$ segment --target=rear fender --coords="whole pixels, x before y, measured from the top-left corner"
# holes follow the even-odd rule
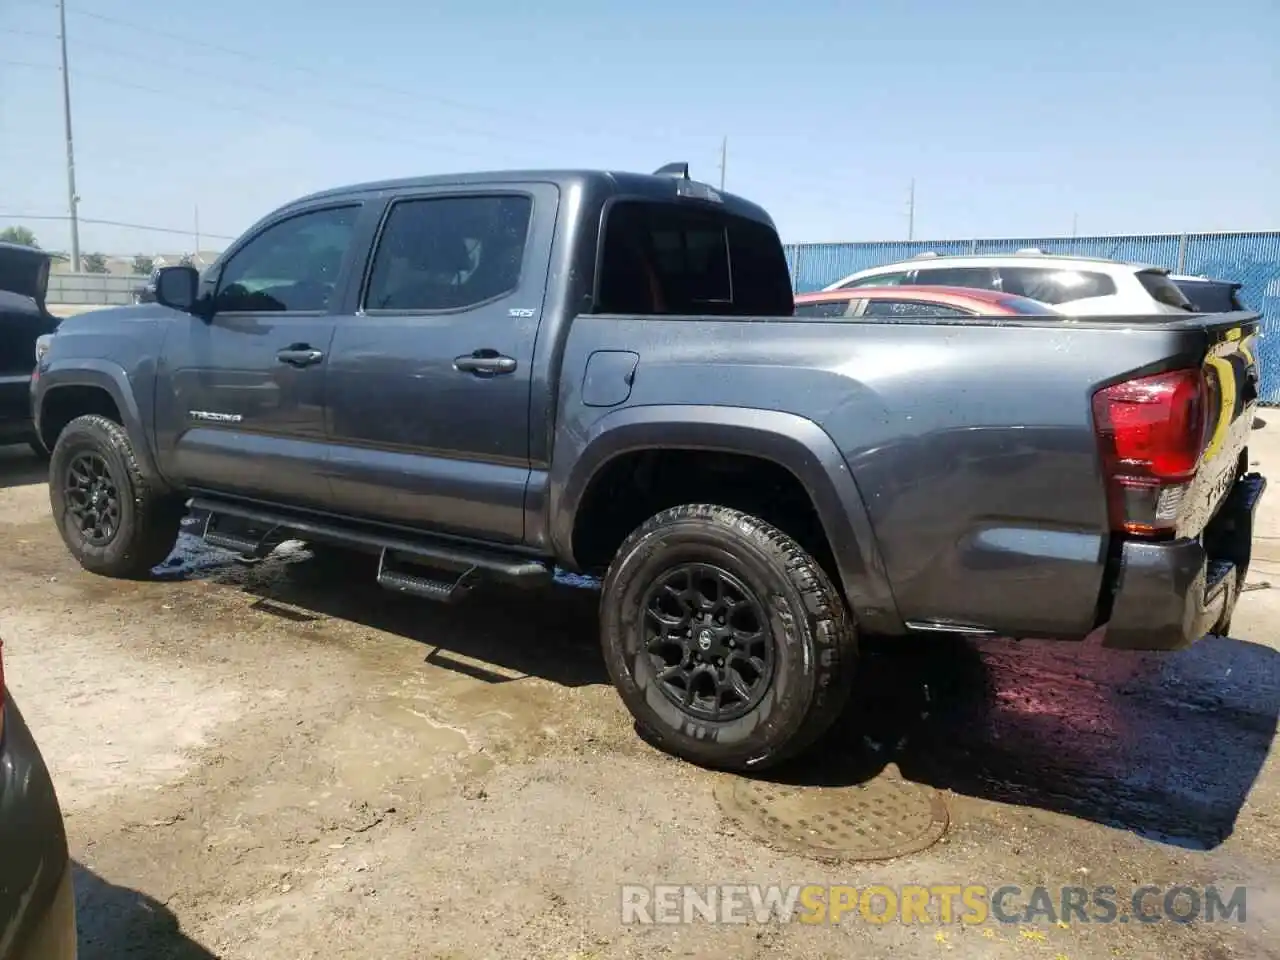
[[[584,434],[566,430],[558,432],[550,480],[550,539],[557,555],[573,560],[573,533],[576,514],[593,479],[614,457],[641,450],[683,449],[724,452],[765,458],[790,471],[800,481],[814,505],[833,552],[845,590],[861,628],[869,632],[891,634],[904,631],[861,495],[843,457],[831,438],[814,422],[793,414],[744,408],[697,405],[655,405],[620,409],[597,419]]]

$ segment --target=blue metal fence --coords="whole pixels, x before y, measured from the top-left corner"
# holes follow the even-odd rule
[[[929,251],[944,255],[1009,253],[1032,246],[1048,253],[1088,255],[1163,266],[1175,272],[1235,280],[1242,283],[1241,297],[1246,306],[1263,314],[1263,333],[1259,346],[1262,402],[1280,405],[1280,232],[1181,234],[972,240],[797,244],[787,245],[787,258],[797,292],[815,291],[851,273]]]

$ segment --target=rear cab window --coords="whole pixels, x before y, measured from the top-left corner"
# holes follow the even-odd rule
[[[626,199],[613,203],[606,213],[594,312],[649,315],[678,315],[785,316],[794,313],[794,296],[784,252],[776,231],[764,223],[723,210],[670,201]]]
[[[1182,308],[1188,310],[1194,309],[1190,301],[1178,286],[1163,272],[1149,271],[1139,271],[1136,275],[1150,296],[1159,303],[1169,306]]]

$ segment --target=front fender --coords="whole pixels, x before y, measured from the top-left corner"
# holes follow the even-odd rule
[[[49,397],[61,389],[72,387],[86,387],[100,389],[110,396],[120,413],[122,424],[129,436],[139,468],[146,480],[158,489],[168,489],[169,485],[157,468],[148,430],[141,413],[127,374],[121,366],[109,360],[95,358],[91,359],[77,359],[73,362],[50,361],[47,366],[39,370],[32,392],[32,413],[34,422],[43,435],[43,417]]]
[[[784,412],[704,405],[654,405],[623,408],[599,418],[583,434],[564,429],[557,438],[549,486],[550,538],[557,555],[572,559],[574,520],[593,478],[616,456],[645,449],[692,449],[765,457],[791,472],[808,492],[832,549],[845,590],[862,629],[876,633],[900,633],[903,628],[864,503],[842,454],[828,435],[815,422]]]

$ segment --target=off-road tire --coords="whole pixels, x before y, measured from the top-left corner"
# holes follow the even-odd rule
[[[825,732],[847,704],[857,657],[857,632],[843,599],[819,564],[788,535],[757,517],[733,509],[707,504],[690,504],[662,511],[634,531],[618,550],[603,583],[600,612],[601,640],[607,669],[641,736],[659,749],[707,768],[744,771],[765,769],[797,756]],[[649,629],[644,607],[646,592],[665,572],[684,563],[708,563],[735,576],[763,601],[775,645],[773,679],[763,699],[742,717],[723,723],[697,718],[673,703],[659,686],[645,650]]]
[[[183,498],[153,490],[141,474],[132,445],[124,429],[118,424],[100,415],[85,415],[74,420],[60,433],[51,456],[49,494],[53,514],[61,536],[69,551],[86,570],[109,577],[127,579],[145,578],[153,568],[167,558],[176,544],[184,511]],[[95,453],[105,462],[109,476],[119,493],[120,514],[118,527],[109,542],[101,546],[86,542],[69,510],[65,489],[67,473],[73,460],[82,453]]]

